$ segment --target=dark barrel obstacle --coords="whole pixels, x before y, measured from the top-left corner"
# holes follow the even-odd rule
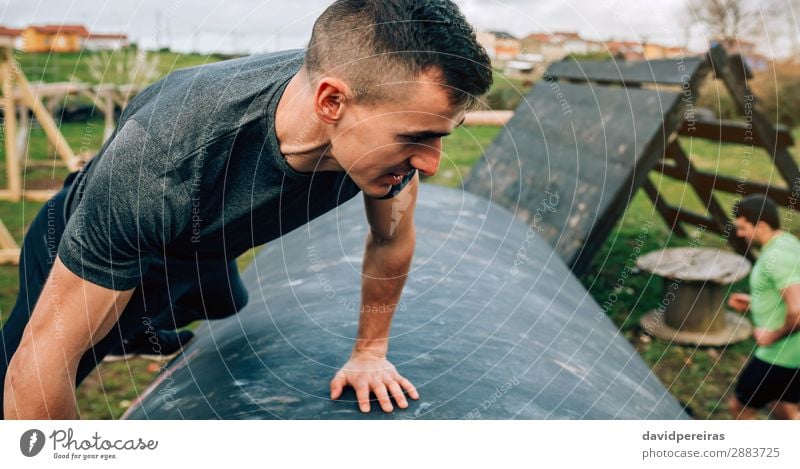
[[[536,227],[527,226],[498,205],[465,192],[425,185],[421,186],[416,216],[417,246],[412,269],[393,322],[389,359],[418,387],[421,397],[407,408],[385,415],[374,401],[371,414],[360,414],[351,388],[337,401],[329,400],[329,381],[349,355],[357,327],[360,293],[360,272],[367,226],[360,197],[266,246],[243,275],[251,297],[248,306],[238,315],[203,325],[182,355],[173,360],[125,416],[134,419],[356,419],[666,419],[687,418],[680,404],[666,391],[551,247],[537,236]]]

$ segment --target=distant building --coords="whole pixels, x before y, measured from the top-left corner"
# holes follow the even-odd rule
[[[0,26],[0,46],[4,47],[8,47],[14,49],[23,49],[23,44],[22,29],[11,28]]]
[[[607,41],[605,44],[609,53],[616,59],[629,60],[641,60],[645,58],[644,46],[641,42],[635,41]]]
[[[476,35],[479,43],[486,51],[488,56],[493,60],[495,59],[496,38],[494,34],[490,32],[486,31],[478,31]]]
[[[559,61],[567,55],[564,49],[550,34],[544,33],[533,33],[525,37],[522,41],[522,48],[524,53],[541,55],[546,62],[550,62]]]
[[[552,33],[534,33],[527,36],[522,40],[522,48],[525,53],[538,54],[544,57],[544,61],[553,62],[561,60],[570,54],[583,55],[604,51],[603,43],[599,41],[588,40],[584,39],[576,32],[554,32]]]
[[[27,52],[76,52],[80,51],[83,45],[85,38],[89,36],[89,31],[82,25],[34,25],[26,27],[22,34],[24,39],[24,50]]]
[[[644,43],[641,44],[644,56],[644,58],[648,60],[659,59],[668,59],[680,57],[686,55],[686,53],[684,49],[680,47],[672,47],[651,43]]]
[[[84,49],[93,51],[100,50],[115,50],[129,45],[128,38],[126,34],[100,34],[90,33],[85,26],[76,24],[31,25],[24,29],[21,34],[25,52],[78,52]]]
[[[509,33],[500,31],[482,31],[477,34],[479,43],[486,49],[487,53],[492,60],[504,62],[515,58],[521,53],[521,41]]]

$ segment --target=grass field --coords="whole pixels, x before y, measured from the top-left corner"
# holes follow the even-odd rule
[[[666,247],[687,245],[691,240],[672,237],[645,195],[640,190],[596,257],[590,271],[580,279],[600,305],[613,293],[619,298],[609,310],[610,317],[663,383],[698,418],[729,418],[725,405],[725,398],[740,368],[754,348],[754,342],[750,340],[724,348],[698,348],[671,345],[643,334],[638,325],[639,317],[658,305],[662,297],[660,280],[641,274],[628,278],[623,289],[614,290],[619,270],[627,261],[644,224],[651,221],[653,225],[645,236],[644,253]],[[78,390],[78,401],[82,418],[102,419],[118,418],[160,370],[158,363],[135,360],[128,363],[103,364]],[[696,165],[705,170],[735,176],[742,174],[742,158],[750,160],[748,179],[775,184],[778,179],[765,152],[757,151],[749,155],[739,146],[721,145],[706,141],[685,139],[682,143]],[[460,188],[465,176],[497,134],[498,129],[489,127],[463,127],[445,140],[440,173],[425,182]],[[72,76],[89,79],[91,74],[80,63],[82,57],[55,56],[23,57],[23,68],[36,71],[39,66],[46,81],[65,81]],[[16,239],[21,242],[25,228],[43,204],[25,201],[20,203],[0,202],[0,216]],[[95,151],[101,145],[102,121],[94,120],[86,123],[65,123],[60,127],[73,148],[86,147]],[[702,212],[703,204],[685,185],[668,179],[650,176],[670,204]],[[14,302],[18,287],[17,266],[0,266],[0,321],[4,321]],[[58,188],[67,172],[64,168],[46,165],[25,172],[25,185],[32,188]],[[35,127],[30,134],[30,159],[45,162],[50,153],[41,130]],[[163,71],[217,59],[203,56],[184,56],[164,54]],[[725,246],[720,236],[701,232],[697,237],[701,246]],[[252,252],[240,257],[240,267],[244,268],[254,256]],[[720,196],[723,206],[728,210],[734,196]],[[800,222],[793,220],[789,227],[795,234],[800,233]],[[734,286],[736,291],[746,291],[746,282]],[[800,141],[800,129],[794,129],[795,140]],[[5,185],[5,175],[0,171],[0,184]],[[29,79],[36,80],[36,74],[29,71]],[[0,165],[5,158],[0,147]]]
[[[227,57],[216,55],[175,53],[167,51],[140,53],[133,49],[124,49],[114,52],[93,52],[87,51],[71,53],[19,53],[15,56],[30,82],[74,82],[114,84],[127,84],[146,78],[151,82],[174,70],[222,60]]]

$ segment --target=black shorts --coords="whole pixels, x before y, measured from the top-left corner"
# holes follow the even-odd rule
[[[787,368],[762,361],[754,356],[748,363],[740,374],[735,391],[736,398],[744,405],[751,408],[761,408],[773,401],[780,401],[794,403],[800,403],[800,368]]]

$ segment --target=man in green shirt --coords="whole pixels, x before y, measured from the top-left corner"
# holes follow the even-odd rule
[[[780,221],[776,204],[766,196],[753,195],[741,199],[734,207],[735,222],[738,236],[744,239],[750,246],[754,243],[761,246],[760,254],[750,274],[750,295],[735,293],[729,298],[729,306],[742,313],[750,311],[755,328],[753,334],[758,346],[753,356],[740,374],[734,394],[730,399],[729,404],[733,416],[738,419],[753,419],[757,410],[770,403],[775,416],[782,419],[800,419],[800,332],[800,242],[795,236],[780,229]]]

